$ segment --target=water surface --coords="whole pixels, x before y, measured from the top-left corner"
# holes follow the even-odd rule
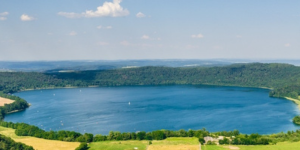
[[[201,86],[183,85],[176,85],[172,86],[133,86],[111,87],[64,89],[38,90],[21,92],[14,94],[27,100],[32,106],[24,111],[7,115],[4,121],[23,122],[38,126],[43,129],[48,130],[72,130],[83,133],[86,132],[97,134],[108,134],[110,130],[124,132],[149,131],[163,129],[175,130],[184,129],[198,129],[205,128],[210,131],[218,131],[239,129],[241,133],[257,133],[266,134],[298,129],[292,122],[292,118],[296,115],[300,114],[296,105],[292,102],[284,99],[274,98],[270,98],[268,95],[269,90],[253,88],[229,87]]]

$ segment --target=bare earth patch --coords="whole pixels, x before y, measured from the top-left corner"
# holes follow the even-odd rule
[[[4,106],[4,104],[9,104],[14,102],[14,100],[12,100],[5,98],[0,97],[0,106]]]
[[[241,148],[234,146],[225,146],[223,147],[231,150],[239,150]]]

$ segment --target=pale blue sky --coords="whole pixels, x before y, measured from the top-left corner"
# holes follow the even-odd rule
[[[0,0],[0,60],[97,60],[136,59],[212,59],[216,58],[263,59],[300,59],[300,0],[294,0],[205,0],[168,0],[114,0],[53,0],[49,1],[35,0]]]

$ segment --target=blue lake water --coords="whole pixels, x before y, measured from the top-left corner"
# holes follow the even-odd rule
[[[296,105],[292,102],[284,99],[274,98],[270,98],[268,95],[269,90],[254,88],[228,87],[204,86],[182,85],[176,85],[172,86],[133,86],[111,87],[63,89],[40,90],[20,92],[14,94],[27,100],[32,106],[24,111],[7,115],[4,121],[23,122],[38,126],[43,129],[48,130],[71,130],[83,133],[86,132],[96,134],[108,134],[110,130],[123,132],[148,131],[163,129],[175,130],[184,129],[200,129],[205,128],[210,131],[220,131],[237,129],[243,133],[257,133],[266,134],[298,129],[300,128],[292,123],[292,118],[300,113]]]

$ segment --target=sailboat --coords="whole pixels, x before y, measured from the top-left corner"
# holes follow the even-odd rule
[[[130,101],[128,104],[130,105]]]

